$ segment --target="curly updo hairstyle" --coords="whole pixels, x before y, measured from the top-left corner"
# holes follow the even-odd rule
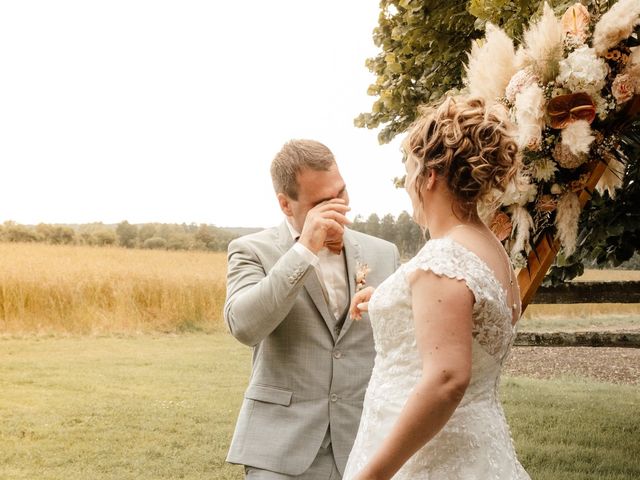
[[[408,135],[403,144],[403,149],[408,161],[415,161],[417,167],[412,178],[407,179],[407,188],[414,188],[421,202],[423,201],[421,192],[431,169],[435,170],[438,176],[445,180],[449,189],[456,198],[454,214],[469,218],[477,212],[478,203],[495,189],[503,193],[508,183],[515,175],[519,166],[518,148],[514,138],[513,127],[506,117],[506,113],[496,107],[487,107],[482,99],[459,96],[447,98],[437,106],[422,108],[420,116],[411,127]]]

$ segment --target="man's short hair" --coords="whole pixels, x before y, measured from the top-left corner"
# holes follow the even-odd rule
[[[291,140],[285,144],[282,148],[276,155],[271,164],[271,175],[274,188],[276,193],[283,193],[294,200],[298,199],[298,189],[297,176],[300,171],[304,169],[311,169],[315,171],[327,171],[336,163],[333,155],[329,148],[317,141],[301,139],[303,140]]]

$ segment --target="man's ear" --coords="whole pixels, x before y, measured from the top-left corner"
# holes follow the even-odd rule
[[[278,202],[282,211],[285,215],[289,217],[293,216],[293,213],[291,208],[290,199],[283,193],[278,193],[277,196]]]

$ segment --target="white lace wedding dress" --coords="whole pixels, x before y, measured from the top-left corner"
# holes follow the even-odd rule
[[[473,322],[472,372],[469,386],[461,402],[444,428],[403,466],[393,478],[397,480],[529,480],[530,478],[517,460],[509,430],[498,396],[500,371],[516,333],[512,323],[511,309],[507,302],[506,292],[489,267],[475,254],[454,240],[446,238],[430,240],[414,258],[402,266],[377,288],[368,306],[374,334],[376,357],[371,379],[366,393],[360,427],[343,478],[350,480],[366,465],[394,424],[403,406],[421,375],[422,361],[417,350],[411,306],[411,295],[407,275],[418,269],[430,270],[438,275],[464,280],[474,295]]]

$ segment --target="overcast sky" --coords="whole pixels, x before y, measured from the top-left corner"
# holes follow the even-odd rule
[[[351,195],[353,214],[395,214],[411,208],[405,193],[392,186],[392,178],[403,173],[398,141],[383,147],[378,145],[375,131],[354,128],[353,117],[370,109],[373,99],[365,94],[374,77],[364,66],[365,59],[378,53],[371,36],[379,11],[378,2],[361,0],[289,1],[118,1],[38,1],[22,0],[0,3],[0,153],[3,181],[0,190],[0,221],[13,220],[22,223],[146,222],[208,223],[223,226],[271,226],[282,219],[269,178],[269,163],[282,144],[290,138],[314,138],[328,145],[335,154]]]

